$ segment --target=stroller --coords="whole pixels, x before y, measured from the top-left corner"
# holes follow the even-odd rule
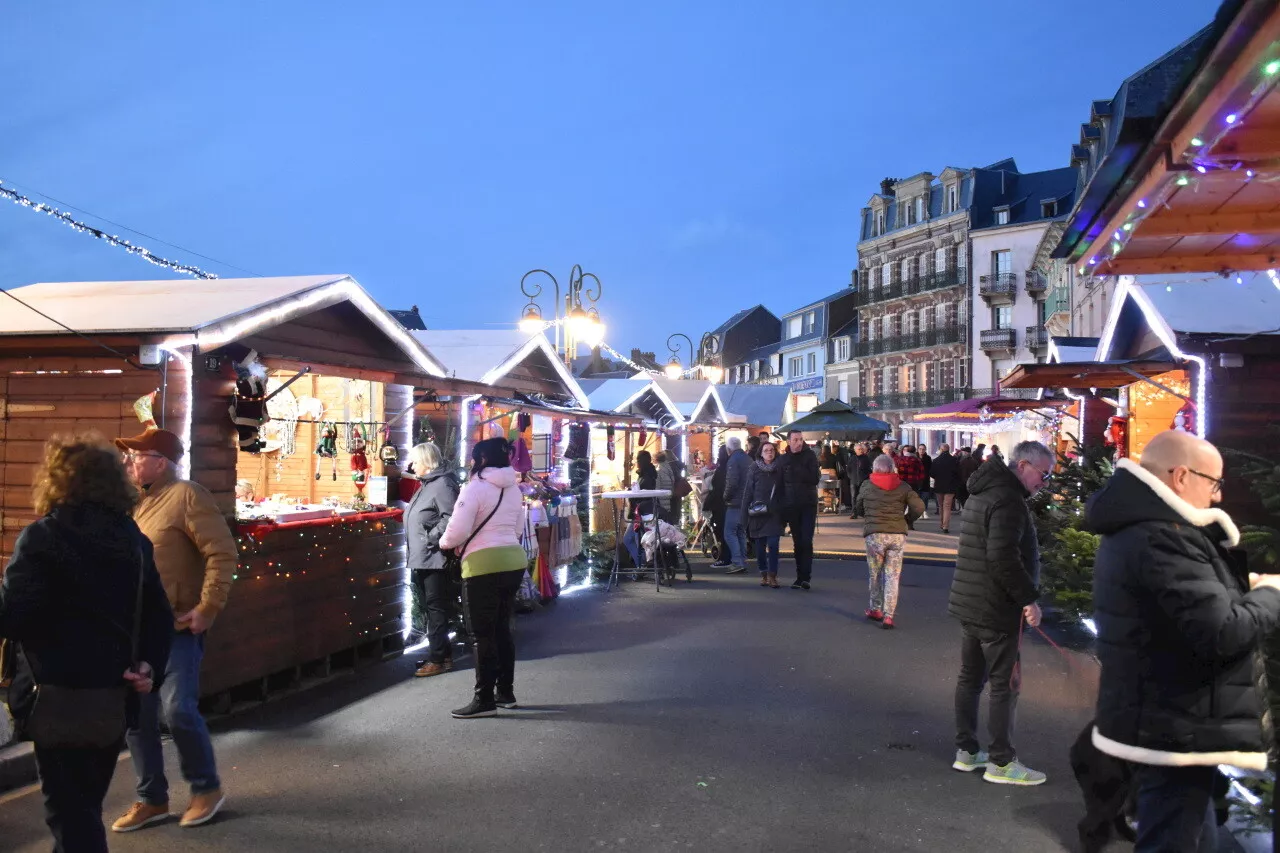
[[[689,544],[689,548],[700,548],[702,554],[711,558],[714,563],[721,555],[721,546],[709,513],[704,510],[697,525],[693,536]]]

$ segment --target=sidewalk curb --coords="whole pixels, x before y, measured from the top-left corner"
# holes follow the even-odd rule
[[[6,791],[32,784],[38,780],[33,745],[29,742],[20,742],[0,749],[0,792]]]
[[[903,560],[903,564],[916,564],[950,568],[956,568],[956,558],[906,554]],[[814,553],[814,560],[832,560],[855,561],[866,559],[865,552],[847,551],[821,551]],[[780,551],[779,556],[794,559],[794,551]]]

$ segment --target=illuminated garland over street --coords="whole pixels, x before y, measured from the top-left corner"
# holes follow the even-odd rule
[[[57,208],[33,200],[11,189],[0,185],[0,195],[20,205],[55,217],[76,231],[88,233],[110,244],[142,258],[150,263],[201,279],[214,279],[218,276],[191,265],[183,264],[158,256],[143,247],[135,245],[125,239],[115,236],[77,220],[69,214]]]

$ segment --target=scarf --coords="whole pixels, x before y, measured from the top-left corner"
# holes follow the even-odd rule
[[[755,464],[760,470],[771,473],[776,469],[778,461],[776,455],[773,463],[766,464],[762,459],[756,460]]]

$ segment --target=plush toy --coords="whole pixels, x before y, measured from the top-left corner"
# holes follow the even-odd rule
[[[351,443],[352,453],[351,451],[350,465],[352,472],[352,479],[358,492],[362,495],[368,479],[368,473],[371,467],[365,452],[366,442],[362,429],[358,426],[353,428]]]
[[[257,359],[257,351],[252,351],[241,361],[234,364],[236,388],[229,411],[230,417],[237,430],[239,448],[244,452],[257,453],[265,446],[260,437],[260,430],[269,419],[265,396],[267,370]]]
[[[1104,441],[1106,445],[1114,448],[1114,458],[1118,459],[1127,457],[1127,418],[1119,416],[1111,416],[1108,421],[1108,425],[1104,435]]]

